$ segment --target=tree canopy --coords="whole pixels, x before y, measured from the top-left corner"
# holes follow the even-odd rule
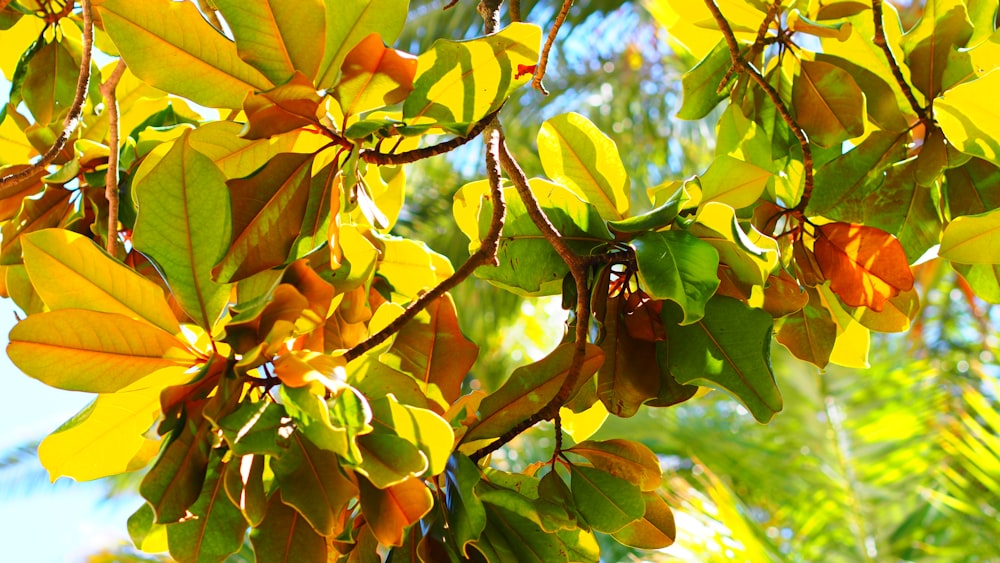
[[[907,331],[921,312],[920,263],[951,265],[969,302],[1000,303],[1000,114],[988,100],[1000,87],[997,6],[993,0],[928,0],[914,23],[904,27],[897,8],[881,1],[650,0],[642,4],[663,29],[624,57],[618,74],[641,69],[649,52],[669,53],[687,70],[677,85],[633,82],[632,105],[607,122],[590,113],[574,84],[573,51],[588,49],[587,38],[561,39],[562,20],[602,21],[619,3],[484,1],[333,0],[255,1],[0,0],[1,69],[11,82],[9,102],[0,113],[0,291],[26,313],[10,333],[7,355],[25,374],[60,389],[96,394],[93,403],[42,440],[37,453],[52,479],[91,480],[141,469],[143,505],[127,523],[136,547],[187,561],[221,561],[249,545],[258,561],[598,561],[610,544],[653,550],[673,544],[677,531],[657,454],[623,426],[630,418],[699,400],[710,387],[730,394],[758,423],[770,423],[790,402],[771,363],[773,341],[817,368],[867,365],[872,334]],[[500,306],[481,297],[483,281],[520,300],[560,295],[566,321],[537,361],[496,360]],[[542,421],[551,421],[549,450],[515,468],[497,455]],[[428,171],[458,152],[475,179],[455,185]],[[713,135],[665,121],[679,88],[678,120],[712,120]],[[628,137],[634,144],[615,143],[614,128],[646,125],[665,122]],[[971,423],[992,427],[986,406]],[[485,342],[467,336],[476,318]],[[452,259],[434,249],[450,239]],[[541,120],[540,105],[561,110]]]

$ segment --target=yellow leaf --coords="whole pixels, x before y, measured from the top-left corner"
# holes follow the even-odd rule
[[[934,116],[948,140],[963,152],[988,160],[1000,166],[1000,111],[994,101],[995,93],[1000,90],[1000,69],[993,69],[976,80],[959,85],[947,91],[933,103]]]
[[[120,392],[99,395],[94,402],[42,441],[38,451],[41,463],[49,472],[52,481],[64,476],[80,481],[95,479],[141,468],[155,456],[160,442],[144,437],[160,415],[160,393],[166,386],[182,384],[194,377],[182,367],[171,367],[153,373],[133,387],[141,385],[141,389],[130,391],[131,387]]]
[[[179,333],[179,325],[160,287],[112,258],[88,238],[64,229],[46,229],[22,236],[22,250],[26,269],[38,294],[51,310],[70,309],[76,308],[123,315],[133,319],[145,321],[172,334]]]
[[[836,340],[828,361],[845,367],[862,368],[869,368],[868,355],[870,344],[870,330],[851,318],[851,317],[840,305],[838,299],[830,289],[828,283],[817,287],[822,295],[823,301],[831,312],[838,326]]]
[[[7,352],[12,362],[28,375],[56,388],[86,392],[111,393],[118,391],[161,369],[177,366],[187,368],[194,364],[195,357],[180,340],[162,330],[121,315],[74,309],[64,309],[29,316],[17,324],[11,331]]]
[[[944,231],[939,252],[939,256],[961,264],[995,264],[1000,263],[1000,210],[995,210],[978,215],[958,217],[948,224]]]
[[[307,350],[296,350],[277,358],[274,363],[276,375],[281,379],[282,383],[290,387],[302,387],[317,381],[335,394],[345,387],[346,372],[345,368],[346,362],[341,355],[329,355]]]
[[[578,414],[567,408],[560,408],[561,428],[572,437],[574,441],[578,443],[586,440],[599,430],[607,418],[609,414],[602,401],[597,401],[590,407]]]

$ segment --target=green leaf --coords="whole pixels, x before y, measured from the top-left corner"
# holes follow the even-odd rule
[[[463,382],[475,362],[480,349],[462,334],[459,324],[454,302],[450,294],[446,294],[431,303],[398,332],[389,351],[381,356],[380,360],[390,365],[397,363],[389,359],[397,358],[399,370],[408,373],[426,385],[433,384],[438,386],[447,401],[454,402],[461,394]]]
[[[491,561],[510,561],[548,563],[567,562],[567,552],[557,536],[543,529],[537,522],[539,518],[536,512],[531,519],[526,513],[511,510],[505,506],[483,501],[487,517],[487,526],[479,540],[472,545]]]
[[[358,445],[361,451],[362,462],[354,468],[359,474],[365,475],[377,488],[386,488],[422,474],[429,469],[429,459],[411,441],[390,432],[375,432],[358,437]]]
[[[187,517],[190,508],[199,497],[204,484],[209,464],[211,423],[202,417],[199,409],[187,413],[188,417],[179,428],[174,431],[155,463],[143,479],[139,487],[139,492],[155,510],[157,523],[175,523]]]
[[[384,489],[377,488],[364,478],[358,480],[361,508],[372,532],[382,545],[391,546],[399,546],[403,544],[405,530],[429,513],[435,503],[429,487],[420,479],[412,478]]]
[[[994,210],[983,214],[957,217],[945,228],[938,253],[940,257],[962,264],[1000,264],[1000,210]]]
[[[408,12],[409,0],[358,0],[346,3],[341,0],[325,0],[326,35],[325,48],[316,83],[319,88],[329,89],[335,84],[343,63],[349,52],[364,38],[372,33],[379,33],[383,41],[392,44],[402,31]]]
[[[945,170],[946,181],[944,194],[947,201],[948,216],[952,218],[964,215],[974,215],[1000,208],[1000,190],[995,189],[1000,183],[1000,167],[989,162],[978,158],[973,158],[959,167]]]
[[[536,64],[541,40],[541,28],[532,24],[515,22],[495,34],[467,41],[437,40],[430,50],[420,55],[413,91],[403,105],[403,118],[410,125],[430,123],[464,135],[474,124],[499,107],[513,91],[530,80],[530,73],[516,78],[519,65],[528,66]]]
[[[934,101],[934,116],[948,140],[963,152],[982,158],[1000,166],[1000,110],[991,102],[993,94],[1000,89],[1000,68],[992,70],[978,79],[952,88]]]
[[[478,540],[486,525],[486,513],[482,503],[475,492],[476,485],[481,479],[479,468],[467,457],[460,453],[456,453],[449,458],[446,472],[447,484],[445,490],[449,527],[454,535],[462,556],[468,556],[467,545]]]
[[[284,504],[291,506],[301,513],[312,527],[322,535],[329,535],[336,532],[340,513],[351,499],[359,493],[351,479],[346,476],[336,453],[318,447],[300,432],[295,432],[290,436],[288,450],[278,458],[272,458],[270,464]],[[261,527],[266,526],[273,504],[269,502],[268,513]]]
[[[279,392],[288,415],[296,421],[297,427],[313,444],[325,450],[339,454],[346,460],[353,461],[358,459],[359,453],[355,440],[358,434],[370,431],[371,412],[365,400],[352,388],[347,388],[329,399],[324,399],[321,395],[326,388],[319,388],[319,394],[310,386],[293,388],[283,384]]]
[[[866,116],[864,94],[851,75],[844,70],[826,62],[802,60],[800,72],[792,87],[792,103],[797,122],[803,128],[810,140],[823,147],[829,147],[862,134]]]
[[[639,487],[623,479],[596,468],[575,464],[570,466],[571,482],[570,486],[575,504],[580,514],[591,527],[601,532],[612,533],[641,518],[645,510],[645,504]]]
[[[259,526],[265,515],[267,500],[267,496],[263,479],[264,475],[266,459],[265,455],[252,455],[239,458],[229,462],[223,476],[226,493],[234,505],[238,506],[246,520],[254,527]]]
[[[250,537],[254,553],[258,561],[277,561],[281,562],[302,561],[328,561],[327,538],[319,534],[299,512],[284,502],[282,494],[279,490],[272,493],[268,501],[266,515],[262,523],[251,531]]]
[[[957,0],[929,0],[926,4],[919,22],[903,36],[901,44],[910,73],[912,84],[929,100],[934,99],[941,91],[946,89],[954,83],[954,79],[948,80],[946,76],[954,73],[954,69],[948,69],[949,65],[959,64],[958,50],[965,46],[973,32],[973,26],[969,20],[964,2]],[[961,57],[968,73],[972,74],[972,67],[967,53],[963,53]]]
[[[643,517],[627,525],[611,535],[624,545],[643,549],[660,549],[670,546],[676,538],[676,528],[673,514],[665,500],[657,492],[644,492],[642,496],[645,504],[645,511]]]
[[[981,264],[971,265],[952,263],[952,267],[957,270],[972,288],[976,295],[985,301],[992,304],[1000,304],[1000,265],[992,264]]]
[[[72,53],[66,41],[52,41],[46,43],[33,55],[28,63],[21,89],[24,102],[37,123],[44,124],[55,122],[71,106],[75,96],[77,79],[80,69],[80,52]]]
[[[720,284],[717,274],[719,254],[711,245],[684,231],[647,232],[633,240],[631,244],[635,252],[639,271],[640,286],[652,298],[658,300],[670,300],[680,305],[684,313],[683,325],[693,323],[704,316],[705,305]]]
[[[22,237],[22,250],[26,268],[36,290],[50,310],[79,308],[108,313],[115,313],[139,320],[143,320],[172,334],[179,332],[179,325],[160,287],[112,258],[92,241],[78,234],[62,229],[45,229]]]
[[[192,148],[185,137],[175,142],[167,154],[132,186],[139,210],[133,235],[134,247],[155,262],[165,278],[175,298],[198,325],[210,331],[218,320],[229,301],[230,287],[211,280],[211,269],[224,255],[230,239],[229,199],[223,175],[209,159]]]
[[[74,309],[64,309],[29,316],[11,329],[7,353],[12,362],[26,374],[56,388],[69,390],[102,393],[114,393],[163,368],[177,367],[186,368],[194,364],[195,358],[184,343],[165,331],[122,315]]]
[[[217,121],[204,124],[189,134],[187,141],[191,147],[211,159],[227,179],[246,177],[266,164],[275,156],[281,153],[292,152],[298,133],[291,133],[266,139],[248,140],[240,136],[243,127],[237,123],[226,121]]]
[[[266,165],[248,178],[228,181],[231,204],[232,222],[232,238],[225,255],[212,270],[212,277],[221,284],[241,280],[259,272],[282,265],[288,260],[293,244],[299,236],[313,186],[310,173],[314,155],[300,154],[282,154],[274,157]]]
[[[219,427],[234,455],[241,456],[252,454],[264,454],[279,457],[288,449],[288,437],[294,429],[283,407],[270,401],[242,402],[236,410],[219,420]]]
[[[331,94],[338,101],[345,116],[356,116],[362,113],[392,105],[403,101],[413,89],[413,80],[417,67],[417,58],[407,53],[385,47],[378,33],[373,33],[365,38],[353,48],[344,61],[341,77]]]
[[[244,96],[254,90],[268,90],[273,84],[265,76],[239,58],[236,45],[212,28],[203,18],[195,5],[190,2],[107,0],[97,7],[106,31],[115,43],[133,73],[142,80],[158,88],[182,96],[205,106],[240,109]]]
[[[679,186],[673,194],[662,204],[653,209],[642,214],[618,221],[608,221],[609,228],[618,233],[641,233],[645,231],[654,231],[669,226],[678,215],[680,211],[690,200],[690,196],[683,186]]]
[[[750,206],[759,199],[772,175],[770,172],[747,162],[725,155],[721,155],[715,159],[708,169],[700,178],[700,183],[702,190],[702,203],[715,202],[726,204],[738,209]]]
[[[682,76],[683,103],[675,116],[681,119],[696,120],[706,117],[723,99],[727,98],[732,87],[732,81],[720,92],[718,90],[723,78],[732,66],[732,61],[728,45],[724,39],[720,39],[713,49],[695,66]]]
[[[528,296],[552,295],[561,292],[563,279],[568,272],[568,267],[535,225],[514,188],[504,188],[504,195],[507,206],[507,213],[499,244],[498,254],[499,266],[482,266],[476,270],[476,275],[498,286],[518,294]],[[539,179],[531,179],[529,183],[538,202],[552,224],[577,254],[585,255],[614,238],[594,206],[581,201],[570,189]],[[470,237],[472,247],[478,248],[481,239],[487,233],[492,215],[492,203],[480,199],[474,193],[486,186],[477,183],[465,186],[456,196],[456,212],[463,230],[471,228],[468,221],[472,211],[478,211],[478,233]]]
[[[172,557],[180,561],[221,561],[239,550],[242,545],[247,526],[247,522],[238,507],[234,505],[224,491],[224,482],[222,476],[227,464],[215,462],[211,464],[200,495],[190,509],[193,517],[166,527],[169,548]]]
[[[282,84],[298,70],[310,78],[316,78],[323,55],[322,47],[326,36],[325,6],[323,0],[307,0],[293,3],[276,0],[269,0],[248,2],[237,0],[218,0],[213,3],[224,17],[236,40],[237,51],[241,59],[261,72],[274,84]]]
[[[504,384],[480,403],[479,420],[466,434],[463,440],[467,442],[473,440],[500,436],[547,405],[556,395],[567,376],[574,350],[574,344],[567,343],[559,346],[549,355],[535,363],[517,368]],[[604,359],[603,354],[596,345],[587,344],[584,362],[578,380],[582,383],[597,371]]]
[[[859,213],[869,195],[877,191],[884,181],[884,171],[888,163],[905,160],[905,148],[906,136],[895,133],[878,131],[871,134],[858,146],[825,164],[816,170],[813,196],[810,200],[806,212],[811,215],[834,215],[840,220],[846,220],[841,216],[846,213]]]
[[[577,113],[566,113],[544,121],[537,136],[538,154],[545,172],[552,180],[569,188],[595,207],[603,218],[609,220],[619,220],[628,215],[630,200],[630,181],[620,157],[615,143],[584,116]]]
[[[727,390],[743,403],[758,421],[765,423],[782,409],[782,399],[775,382],[770,362],[770,347],[773,319],[764,311],[752,308],[734,299],[726,297],[714,297],[707,304],[704,318],[692,325],[680,326],[682,315],[678,308],[665,304],[661,312],[668,334],[670,371],[679,383],[715,386]]]
[[[425,476],[438,475],[444,471],[454,443],[454,434],[450,424],[436,413],[430,410],[400,403],[392,393],[371,402],[373,416],[372,423],[376,430],[389,433],[404,438],[420,450],[427,462],[427,472]]]
[[[167,550],[166,526],[155,522],[155,515],[150,505],[144,502],[136,512],[131,515],[127,522],[129,537],[138,549],[151,553]]]
[[[689,232],[713,246],[720,256],[720,262],[729,266],[738,281],[749,284],[763,286],[768,276],[778,266],[778,242],[764,235],[750,224],[750,233],[745,233],[740,225],[733,208],[716,202],[711,202],[704,205],[696,216],[696,222],[689,227]]]
[[[641,443],[623,439],[611,439],[602,441],[588,440],[575,445],[565,451],[580,455],[592,463],[596,469],[609,473],[637,486],[643,491],[654,491],[662,485],[662,474],[659,460],[654,452]]]

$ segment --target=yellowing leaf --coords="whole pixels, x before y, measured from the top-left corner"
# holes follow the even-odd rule
[[[530,75],[515,77],[518,65],[534,65],[537,61],[541,39],[541,29],[536,25],[516,22],[495,34],[467,41],[438,40],[427,52],[420,55],[413,91],[404,104],[403,116],[409,125],[428,124],[441,126],[460,134],[465,134],[472,125],[500,106],[512,91],[530,80]]]
[[[359,479],[360,499],[362,509],[365,514],[372,531],[381,544],[389,546],[402,546],[404,532],[411,525],[417,522],[431,510],[434,504],[434,499],[429,488],[421,479],[411,478],[384,489],[377,488],[366,479]]]
[[[219,0],[214,3],[225,18],[235,37],[240,58],[259,70],[275,84],[283,83],[298,70],[311,79],[316,76],[323,54],[321,46],[326,36],[325,7],[323,0],[300,0],[293,2],[274,0],[247,2],[243,0]]]
[[[77,308],[124,315],[134,319],[143,320],[172,334],[179,332],[179,325],[160,287],[109,256],[92,241],[84,236],[62,229],[47,229],[26,235],[22,240],[22,249],[26,268],[36,290],[50,310]]]
[[[335,393],[345,388],[346,371],[344,369],[346,362],[342,356],[334,356],[317,352],[301,350],[294,350],[277,358],[274,362],[275,375],[280,378],[283,384],[290,387],[303,387],[313,382],[318,382]]]
[[[329,88],[334,85],[342,64],[350,50],[364,38],[374,32],[378,32],[383,40],[391,44],[396,40],[402,30],[408,11],[409,0],[354,0],[347,2],[340,0],[325,0],[326,30],[325,48],[316,83],[319,88]]]
[[[28,375],[56,388],[78,391],[105,393],[116,392],[161,369],[176,366],[187,368],[194,364],[195,357],[181,340],[162,330],[121,315],[74,309],[64,309],[30,316],[17,324],[11,331],[7,352],[12,362]]]
[[[644,492],[642,496],[645,503],[645,511],[643,517],[627,525],[623,528],[612,534],[615,539],[625,545],[642,549],[660,549],[670,546],[676,538],[676,528],[673,514],[665,500],[657,492]]]
[[[318,125],[317,115],[322,98],[308,78],[297,71],[288,81],[270,90],[248,95],[243,103],[243,110],[247,117],[247,127],[242,137],[252,140],[267,138],[299,129],[311,125]]]
[[[467,441],[500,436],[547,405],[557,394],[568,373],[573,352],[574,345],[567,343],[559,346],[552,353],[535,363],[514,370],[507,382],[480,403],[478,423],[469,430],[462,440]],[[598,370],[605,356],[596,345],[587,344],[584,362],[579,381],[585,381]]]
[[[135,2],[130,0],[105,0],[98,8],[106,30],[122,53],[131,71],[141,79],[160,89],[177,94],[209,107],[240,108],[245,95],[254,90],[268,90],[272,84],[265,76],[239,58],[236,45],[211,28],[193,3],[162,1]]]
[[[942,257],[961,264],[995,264],[1000,263],[1000,209],[977,215],[956,217],[945,229],[938,254]]]
[[[962,151],[987,160],[1000,166],[1000,109],[994,102],[995,93],[1000,90],[1000,67],[990,71],[976,80],[957,86],[947,91],[933,103],[934,116],[948,140]]]
[[[726,155],[722,155],[716,159],[700,179],[702,191],[702,203],[713,202],[723,203],[738,209],[748,206],[756,202],[763,192],[771,173],[750,163]]]
[[[862,225],[837,222],[823,225],[817,228],[818,237],[814,244],[814,253],[825,277],[831,281],[830,287],[848,306],[865,306],[877,312],[881,311],[888,299],[913,287],[914,278],[909,268],[903,248],[895,238],[879,229]]]
[[[413,81],[417,68],[417,58],[407,53],[386,47],[376,32],[366,37],[350,51],[344,61],[340,80],[331,93],[340,104],[345,116],[355,115],[401,102],[413,90]]]
[[[602,402],[596,401],[591,407],[579,413],[574,412],[566,407],[560,408],[561,428],[574,439],[578,443],[586,440],[599,430],[607,418],[609,413]]]
[[[659,460],[654,452],[641,443],[623,439],[612,439],[603,441],[588,441],[577,444],[566,451],[582,456],[592,463],[596,468],[634,484],[644,491],[654,491],[662,485],[662,476]]]
[[[550,119],[543,123],[537,137],[539,157],[547,175],[553,180],[582,195],[583,199],[595,206],[602,217],[608,220],[622,219],[628,212],[630,200],[630,182],[615,143],[584,116],[576,113],[566,113]]]
[[[444,265],[449,269],[442,272],[437,270],[432,259],[433,252],[423,242],[394,237],[381,239],[384,243],[384,252],[376,270],[388,279],[395,291],[405,296],[414,298],[423,290],[428,289],[436,285],[442,276],[449,276],[453,271],[448,263]]]
[[[864,94],[851,75],[837,66],[821,61],[802,60],[799,75],[793,83],[792,96],[794,111],[798,124],[804,129],[810,140],[824,147],[832,146],[843,141],[860,135],[864,132],[865,114]]]
[[[173,367],[152,373],[142,384],[147,386],[141,389],[100,395],[91,404],[44,439],[39,446],[38,453],[41,463],[48,471],[52,481],[64,476],[80,481],[91,480],[141,468],[153,458],[159,448],[159,442],[145,437],[146,433],[160,415],[160,391],[170,385],[182,384],[194,377],[183,368]]]

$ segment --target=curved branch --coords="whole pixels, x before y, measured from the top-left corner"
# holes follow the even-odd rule
[[[369,164],[384,165],[395,165],[411,163],[427,158],[446,153],[464,145],[481,134],[499,113],[502,106],[477,122],[469,132],[464,136],[453,138],[439,144],[403,152],[398,154],[382,153],[374,149],[365,149],[361,151],[360,158]]]
[[[575,0],[564,0],[559,12],[549,31],[547,38],[542,50],[537,67],[532,80],[532,86],[543,94],[548,95],[549,93],[542,84],[542,80],[545,74],[551,49],[558,33],[568,14],[569,10],[573,4]]]
[[[489,232],[483,239],[479,248],[449,277],[411,303],[400,316],[380,331],[361,342],[346,352],[344,356],[346,361],[351,361],[380,344],[397,332],[408,322],[435,300],[470,276],[478,266],[489,264],[497,265],[497,251],[506,213],[506,205],[503,197],[498,154],[501,136],[497,125],[492,124],[488,127],[486,161],[493,210]]]
[[[540,410],[488,445],[474,453],[470,458],[476,461],[495,451],[538,422],[558,416],[559,408],[566,402],[577,385],[584,364],[589,330],[590,306],[588,279],[589,258],[578,256],[568,245],[557,230],[550,222],[531,191],[527,177],[507,148],[506,143],[502,141],[500,147],[500,162],[513,183],[526,208],[528,215],[567,265],[574,280],[577,294],[576,315],[576,324],[574,338],[575,346],[567,376],[555,397]]]
[[[93,41],[93,24],[91,12],[91,0],[82,0],[81,5],[83,24],[83,48],[81,56],[81,67],[73,102],[64,121],[62,131],[53,144],[40,160],[30,166],[19,171],[0,178],[0,189],[20,181],[52,162],[64,148],[69,138],[75,130],[80,120],[90,79],[91,60]]]
[[[872,5],[875,33],[873,41],[883,52],[887,60],[893,76],[913,110],[922,121],[926,121],[928,117],[926,108],[921,107],[916,99],[912,89],[906,81],[898,64],[887,42],[884,27],[883,8],[881,0],[872,0]]]

